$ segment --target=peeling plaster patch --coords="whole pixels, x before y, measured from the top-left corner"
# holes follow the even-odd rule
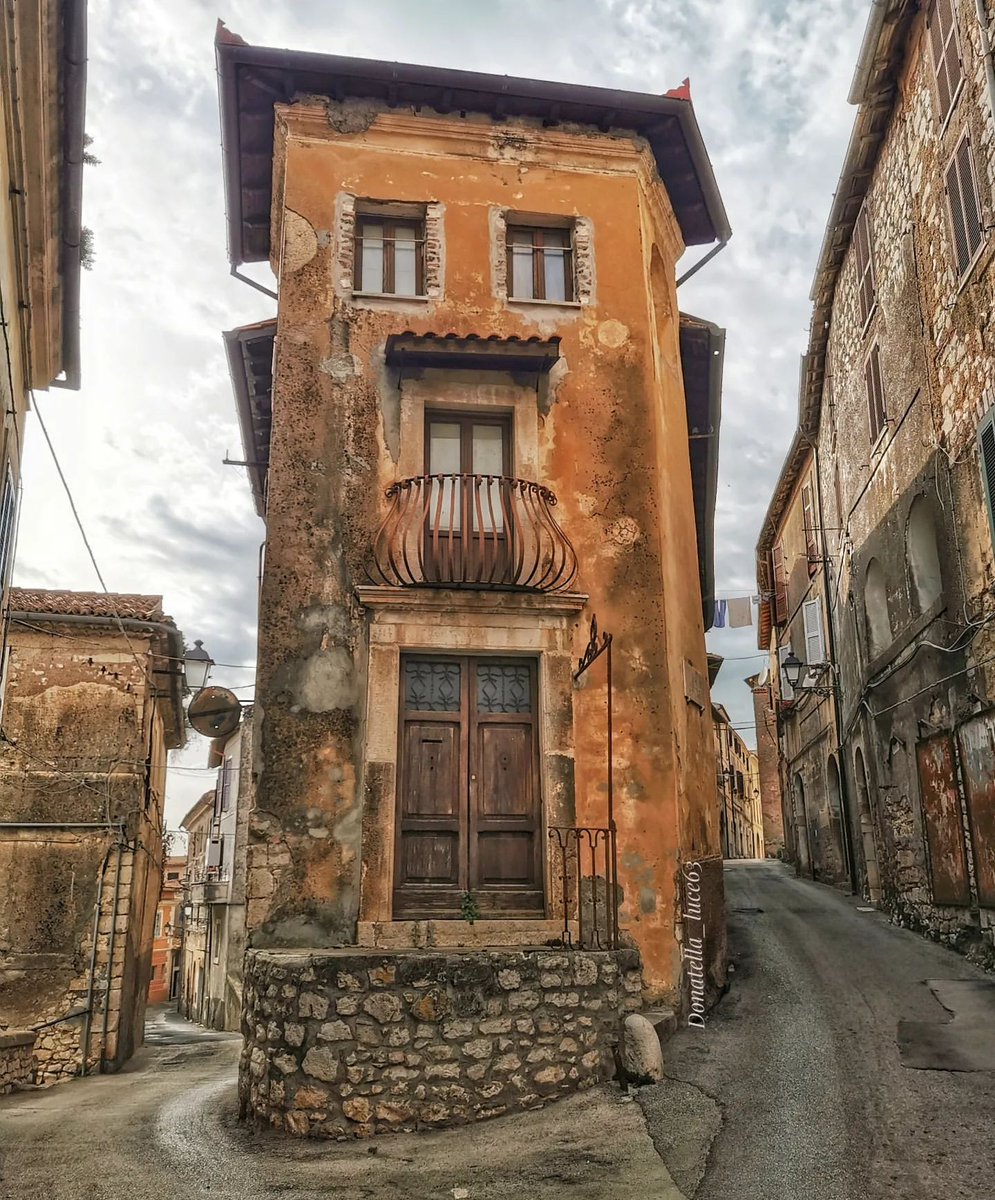
[[[639,888],[639,904],[641,912],[645,914],[649,914],[656,911],[657,901],[656,894],[653,888],[644,886]]]
[[[548,416],[558,397],[559,390],[569,372],[569,368],[564,358],[558,358],[550,370],[542,375],[537,392],[539,413],[544,417]]]
[[[319,369],[338,382],[344,382],[360,375],[360,367],[354,356],[349,352],[342,353],[340,352],[320,362]]]
[[[329,125],[339,133],[346,134],[366,132],[383,109],[376,104],[356,99],[348,99],[344,101],[328,100],[326,108]]]
[[[283,228],[284,242],[281,269],[282,273],[295,273],[314,258],[318,249],[318,240],[313,226],[302,216],[288,207],[284,214]]]
[[[341,607],[333,606],[316,606],[300,611],[297,624],[306,631],[322,631],[322,649],[326,648],[330,639],[339,640],[347,636],[349,627],[346,614]]]
[[[352,657],[344,647],[332,647],[305,660],[299,667],[296,687],[291,687],[296,703],[303,709],[315,713],[353,708],[357,701],[357,684]]]
[[[597,328],[597,336],[602,345],[612,349],[616,349],[622,346],[629,338],[629,330],[625,325],[615,319],[609,319],[599,324]]]
[[[606,530],[608,537],[620,546],[630,547],[637,541],[640,535],[639,525],[633,518],[625,516],[613,521]]]

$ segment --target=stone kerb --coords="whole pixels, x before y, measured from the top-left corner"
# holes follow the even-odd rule
[[[534,1106],[611,1077],[623,1015],[641,1007],[642,975],[637,951],[492,950],[454,953],[359,951],[351,949],[305,953],[269,950],[248,951],[245,966],[244,1046],[239,1081],[241,1117],[300,1136],[344,1137],[460,1124]]]
[[[0,1095],[10,1093],[18,1086],[32,1083],[35,1069],[34,1054],[34,1046],[36,1038],[34,1031],[6,1030],[0,1032]]]

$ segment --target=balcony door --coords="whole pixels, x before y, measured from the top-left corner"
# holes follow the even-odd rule
[[[531,659],[440,656],[413,656],[402,659],[397,828],[393,894],[395,919],[460,918],[472,907],[483,917],[535,917],[544,914],[541,804],[539,787],[536,664]]]
[[[509,528],[512,522],[512,499],[505,481],[510,474],[511,416],[429,412],[426,417],[426,474],[437,477],[426,491],[425,568],[426,582],[444,585],[475,581],[503,583],[511,565]]]

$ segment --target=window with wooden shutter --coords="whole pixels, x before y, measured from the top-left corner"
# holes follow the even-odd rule
[[[936,0],[929,21],[929,33],[935,88],[940,123],[945,121],[959,93],[963,77],[963,73],[953,0]]]
[[[774,583],[775,617],[775,623],[781,626],[787,619],[787,590],[784,563],[783,547],[779,541],[772,549],[772,564]]]
[[[865,380],[868,406],[870,439],[872,445],[876,443],[884,428],[886,421],[885,399],[881,371],[879,346],[873,346],[865,364]]]
[[[822,624],[821,600],[818,596],[803,603],[803,619],[806,649],[805,654],[805,661],[808,666],[824,663],[826,658]]]
[[[963,275],[971,264],[983,240],[983,233],[980,204],[972,151],[969,138],[966,134],[958,144],[946,170],[946,187],[953,242],[958,275]]]
[[[866,203],[859,212],[855,227],[855,246],[858,296],[861,322],[865,326],[874,308],[875,298],[875,281],[868,209]]]
[[[995,546],[995,407],[988,412],[983,420],[978,432],[979,461],[993,544]]]
[[[803,521],[807,556],[810,576],[817,571],[819,559],[819,545],[816,530],[816,523],[813,488],[811,483],[805,483],[802,489],[802,501]]]

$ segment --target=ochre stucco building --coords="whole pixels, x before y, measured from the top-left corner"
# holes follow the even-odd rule
[[[710,987],[724,982],[721,862],[703,614],[712,610],[711,551],[723,331],[679,312],[675,266],[687,247],[726,241],[729,231],[687,92],[652,96],[249,47],[221,28],[218,45],[231,264],[268,260],[278,280],[277,320],[225,335],[253,486],[267,529],[256,691],[256,794],[248,834],[246,1027],[255,1030],[271,971],[297,984],[319,948],[354,947],[306,1016],[358,1011],[339,987],[389,988],[412,947],[445,954],[428,973],[452,1000],[450,971],[479,971],[481,1013],[506,1004],[496,979],[545,978],[565,1006],[580,1003],[557,968],[536,968],[535,947],[585,939],[589,951],[614,942],[605,904],[616,896],[623,940],[641,956],[604,964],[608,1010],[648,998],[683,1005],[678,882],[682,862],[700,861],[705,878]],[[242,1097],[247,1110],[301,1132],[352,1131],[500,1112],[598,1077],[608,1042],[601,1038],[586,1059],[511,1070],[516,1083],[495,1081],[491,1045],[469,1012],[467,1032],[482,1056],[448,1099],[402,1087],[404,1116],[344,1097],[334,1057],[289,1002],[287,1039],[247,1044]],[[607,654],[575,679],[595,619],[612,636],[614,836],[617,840],[617,891],[602,832],[597,863],[584,859],[579,909],[573,857],[564,891],[560,843],[576,848],[579,828],[608,831]],[[360,1006],[360,1022],[393,1011],[394,994]],[[380,1038],[349,1026],[337,1036]]]

